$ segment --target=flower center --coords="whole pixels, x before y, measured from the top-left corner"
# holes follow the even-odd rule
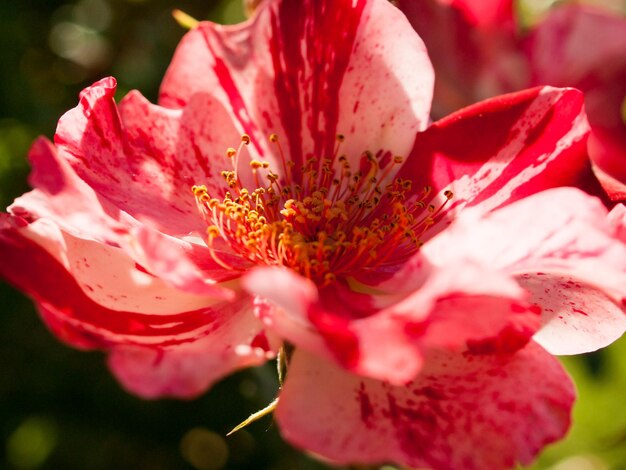
[[[358,169],[354,169],[345,155],[339,153],[344,136],[338,135],[334,155],[330,158],[309,158],[300,169],[286,159],[277,135],[269,136],[281,158],[282,176],[271,170],[269,163],[255,160],[248,162],[256,188],[251,190],[243,186],[237,171],[241,149],[251,141],[245,134],[238,149],[229,148],[226,155],[233,160],[233,170],[221,172],[227,188],[223,198],[212,197],[204,185],[192,188],[200,211],[208,225],[208,245],[213,259],[226,269],[236,269],[220,256],[215,246],[216,240],[222,239],[239,255],[255,263],[286,266],[322,285],[330,284],[340,275],[347,275],[358,270],[378,268],[395,263],[416,252],[422,244],[421,238],[452,195],[450,191],[444,191],[445,200],[437,207],[426,202],[432,198],[432,187],[426,187],[408,203],[407,196],[413,187],[410,179],[392,178],[403,159],[397,156],[383,169],[374,155],[366,150],[360,157]]]

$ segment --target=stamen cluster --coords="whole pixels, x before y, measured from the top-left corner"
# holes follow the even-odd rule
[[[248,163],[257,189],[251,191],[243,186],[237,172],[241,149],[251,141],[245,134],[238,149],[230,148],[226,153],[233,161],[234,170],[222,172],[226,188],[223,198],[212,197],[204,185],[192,187],[199,208],[208,225],[208,243],[214,260],[226,269],[236,269],[220,257],[215,247],[215,241],[220,238],[227,242],[235,253],[255,263],[286,266],[322,285],[330,284],[340,275],[346,275],[356,270],[376,268],[413,254],[422,244],[420,238],[434,222],[436,216],[452,196],[450,191],[444,192],[445,200],[438,208],[426,201],[432,198],[432,187],[426,187],[408,202],[407,195],[411,194],[412,181],[393,177],[394,172],[404,159],[395,156],[385,169],[381,169],[378,160],[371,152],[364,152],[359,159],[359,170],[354,171],[346,156],[338,154],[343,137],[338,135],[336,149],[332,158],[309,158],[300,169],[286,159],[276,135],[272,134],[269,140],[275,144],[281,159],[283,176],[273,172],[268,162],[253,160]]]

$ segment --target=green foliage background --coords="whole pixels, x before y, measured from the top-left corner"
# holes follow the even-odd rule
[[[225,380],[196,401],[144,401],[127,394],[108,374],[102,353],[77,351],[60,344],[44,327],[29,300],[6,284],[0,282],[0,468],[15,469],[261,469],[319,469],[326,468],[292,449],[280,439],[270,417],[229,438],[223,437],[231,427],[272,400],[278,386],[272,367],[245,371]],[[170,16],[174,6],[197,18],[233,23],[243,19],[240,0],[0,0],[0,204],[4,209],[15,197],[28,190],[26,153],[32,140],[38,135],[52,136],[59,116],[77,103],[78,91],[105,75],[114,75],[119,81],[118,98],[134,87],[155,102],[159,83],[183,30]],[[560,470],[626,469],[626,343],[624,339],[598,353],[563,361],[577,381],[580,397],[574,413],[574,426],[567,440],[549,448],[533,468]]]

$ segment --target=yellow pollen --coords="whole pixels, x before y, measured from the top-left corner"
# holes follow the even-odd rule
[[[324,286],[335,282],[339,276],[398,263],[415,253],[423,243],[422,239],[453,194],[448,189],[438,199],[429,186],[413,192],[411,180],[393,177],[405,159],[396,155],[383,169],[377,157],[371,151],[364,151],[357,160],[349,160],[348,156],[339,153],[339,145],[346,139],[339,133],[333,155],[320,157],[310,156],[299,166],[287,159],[276,134],[271,134],[268,139],[276,148],[276,162],[282,167],[280,172],[272,171],[269,162],[251,159],[249,167],[256,188],[252,190],[243,187],[236,170],[242,146],[250,144],[250,136],[242,135],[239,149],[229,148],[226,153],[233,165],[233,169],[220,172],[225,183],[222,196],[213,197],[205,185],[192,186],[192,190],[200,212],[207,224],[207,242],[214,261],[226,269],[236,269],[222,257],[223,249],[218,250],[215,244],[219,239],[229,245],[233,254],[257,264],[286,266]]]

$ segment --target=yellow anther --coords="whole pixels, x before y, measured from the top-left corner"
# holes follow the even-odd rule
[[[207,227],[207,233],[210,238],[215,238],[220,236],[220,231],[218,227],[214,225]]]
[[[196,185],[192,186],[192,191],[196,197],[203,195],[207,193],[207,189],[205,185],[201,185],[197,186]]]
[[[246,189],[242,183],[251,180],[233,170],[221,172],[228,189],[222,199],[211,198],[205,185],[195,185],[192,189],[201,214],[209,226],[207,232],[211,255],[216,262],[227,269],[235,269],[223,259],[212,243],[220,236],[232,249],[232,253],[255,263],[286,266],[324,286],[336,281],[338,275],[347,275],[363,268],[371,268],[398,261],[395,257],[409,256],[414,253],[428,228],[434,224],[443,206],[452,196],[452,191],[443,191],[447,201],[433,205],[430,196],[432,188],[428,187],[409,204],[402,202],[411,196],[411,180],[395,177],[390,165],[381,170],[376,156],[365,150],[357,161],[352,155],[339,154],[339,143],[344,142],[344,136],[339,134],[332,159],[327,155],[309,155],[301,166],[291,171],[295,164],[282,149],[276,134],[271,134],[268,139],[275,144],[282,167],[281,175],[273,171],[268,162],[252,159],[246,170],[258,187]],[[233,166],[243,171],[238,163],[241,147],[250,143],[250,136],[243,135],[238,149],[231,148],[226,152],[230,158],[235,157]],[[261,181],[256,172],[262,168],[267,170],[267,180]],[[400,165],[405,159],[395,155],[393,162]],[[377,208],[384,209],[374,217]]]

